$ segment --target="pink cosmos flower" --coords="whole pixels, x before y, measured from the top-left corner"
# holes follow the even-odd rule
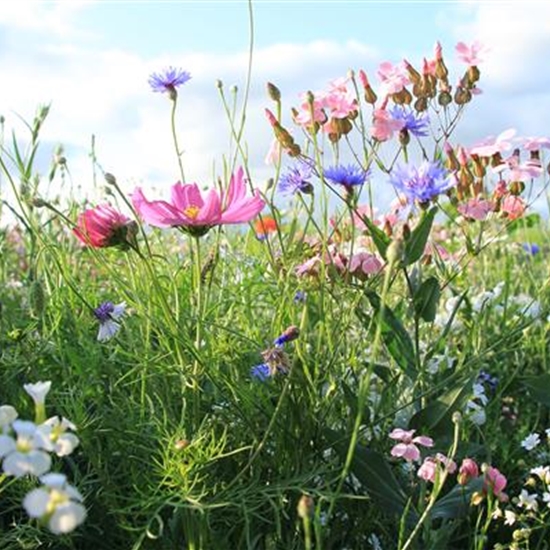
[[[465,218],[480,221],[485,220],[490,212],[492,212],[494,208],[494,204],[490,201],[479,197],[476,197],[469,200],[466,204],[462,204],[457,207],[457,209]]]
[[[524,149],[530,151],[538,150],[542,148],[550,148],[550,139],[546,137],[527,137],[520,140]]]
[[[382,95],[386,96],[401,92],[405,86],[411,83],[404,64],[394,65],[390,62],[384,62],[380,64],[377,73],[382,83],[380,91]]]
[[[413,437],[416,430],[409,430],[409,431],[397,428],[392,431],[389,435],[390,438],[401,441],[391,449],[391,455],[395,457],[401,457],[408,461],[416,461],[420,459],[420,452],[416,444],[428,447],[432,447],[434,443],[432,439],[426,436],[421,436]]]
[[[510,195],[503,199],[501,206],[501,212],[505,213],[508,219],[513,220],[518,218],[522,216],[526,209],[526,205],[523,199],[521,197]]]
[[[406,124],[404,120],[392,118],[391,114],[383,108],[374,109],[373,118],[373,125],[370,130],[371,136],[381,142],[392,138],[394,133],[400,131]]]
[[[507,484],[507,480],[505,476],[496,468],[489,466],[485,469],[484,485],[483,489],[484,493],[491,491],[495,497],[502,502],[508,501],[508,497],[503,491]]]
[[[135,235],[134,227],[135,223],[126,216],[115,210],[110,204],[106,203],[91,209],[86,210],[78,216],[76,227],[72,230],[76,237],[84,244],[96,248],[100,248],[128,244],[128,238],[133,233]]]
[[[455,47],[458,57],[462,61],[470,66],[476,66],[480,64],[483,60],[482,56],[490,50],[479,41],[474,41],[471,46],[469,46],[462,42],[457,43]]]
[[[231,178],[227,191],[221,193],[213,189],[203,196],[197,184],[183,184],[179,182],[173,185],[171,189],[171,201],[167,202],[162,200],[152,201],[147,200],[140,187],[136,188],[131,198],[135,209],[143,220],[151,225],[162,228],[171,227],[179,227],[196,236],[204,235],[213,225],[246,223],[259,214],[266,204],[260,197],[257,189],[252,197],[247,197],[244,173],[242,166]]]
[[[468,458],[464,458],[461,464],[458,475],[457,480],[460,485],[467,485],[468,481],[479,476],[479,469],[477,463],[472,459]]]
[[[481,157],[490,157],[497,153],[501,153],[512,148],[511,140],[516,134],[516,129],[507,129],[496,137],[491,136],[487,138],[470,148],[469,153],[471,154],[475,154]]]

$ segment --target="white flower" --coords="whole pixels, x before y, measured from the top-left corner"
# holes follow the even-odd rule
[[[543,502],[545,502],[550,509],[550,493],[548,492],[544,492],[542,496]]]
[[[540,442],[540,436],[536,433],[532,433],[522,440],[521,445],[522,447],[528,451],[532,450],[538,446]]]
[[[516,514],[512,511],[507,509],[504,513],[505,519],[504,523],[509,526],[511,526],[516,522],[517,518]]]
[[[546,435],[549,440],[550,440],[550,428],[548,429],[546,429],[545,432]]]
[[[5,434],[8,430],[11,424],[19,416],[15,408],[9,405],[4,405],[0,407],[0,427],[1,431]]]
[[[543,482],[547,484],[550,484],[550,467],[547,466],[543,467],[541,466],[537,466],[539,467],[531,468],[530,473],[535,475]]]
[[[517,505],[528,510],[537,511],[538,507],[537,494],[530,494],[523,488],[519,496]]]
[[[50,390],[51,386],[51,381],[43,382],[42,381],[32,384],[26,384],[23,386],[26,392],[30,395],[37,406],[44,405],[46,396]]]
[[[41,446],[48,451],[53,452],[58,456],[66,456],[72,453],[79,443],[78,437],[66,430],[76,431],[76,426],[64,417],[60,420],[56,415],[47,420],[37,428],[37,437],[41,437]]]
[[[15,420],[12,425],[17,436],[15,439],[8,435],[0,435],[0,458],[3,458],[3,469],[6,474],[16,477],[21,477],[27,474],[39,476],[45,473],[49,470],[51,463],[51,459],[49,455],[41,449],[40,441],[36,437],[37,428],[35,424],[29,421]]]
[[[485,393],[485,388],[483,384],[479,383],[474,383],[473,386],[473,399],[478,399],[484,407],[487,404],[489,400]]]
[[[467,402],[466,408],[467,416],[474,424],[480,426],[486,423],[486,414],[484,408],[478,404],[474,401],[471,400]]]
[[[83,522],[86,516],[86,509],[81,503],[83,498],[76,488],[67,483],[66,477],[62,474],[50,473],[39,478],[44,486],[33,490],[27,494],[23,502],[24,507],[30,517],[46,521],[49,528],[54,534],[64,534],[72,531]]]
[[[493,291],[484,291],[473,298],[472,303],[472,308],[475,312],[479,313],[484,307],[492,302],[496,297]]]

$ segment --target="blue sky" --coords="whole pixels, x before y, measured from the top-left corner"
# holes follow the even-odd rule
[[[233,83],[244,89],[249,39],[248,3],[244,1],[147,2],[99,0],[32,1],[4,2],[0,15],[0,70],[5,84],[0,88],[0,113],[7,117],[7,126],[21,132],[16,113],[30,120],[38,103],[52,102],[52,110],[44,129],[42,155],[47,158],[59,142],[65,146],[75,190],[93,200],[101,199],[101,190],[91,190],[90,145],[92,133],[96,136],[98,158],[104,168],[116,174],[123,187],[129,190],[136,185],[166,187],[178,177],[169,130],[169,102],[161,95],[152,93],[146,84],[149,73],[168,65],[185,67],[194,77],[181,91],[178,122],[190,179],[208,184],[221,170],[223,156],[229,151],[229,129],[215,84],[217,78],[224,81],[226,91]],[[468,145],[513,126],[523,135],[549,134],[550,106],[550,71],[545,70],[550,44],[550,3],[543,1],[413,2],[253,0],[255,38],[253,76],[246,132],[251,167],[259,185],[273,174],[263,160],[272,138],[262,110],[270,104],[265,95],[265,82],[273,80],[282,90],[287,116],[291,106],[298,104],[300,91],[322,89],[331,80],[346,75],[348,69],[365,69],[373,81],[380,62],[388,60],[396,63],[405,57],[417,66],[424,57],[432,58],[435,41],[441,41],[449,68],[462,71],[454,56],[455,42],[480,40],[492,49],[481,68],[483,95],[478,97],[466,115],[455,140]]]

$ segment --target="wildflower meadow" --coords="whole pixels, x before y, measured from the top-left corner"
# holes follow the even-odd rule
[[[264,144],[271,175],[268,181],[256,177],[243,133],[247,103],[234,110],[223,82],[216,83],[227,118],[208,122],[229,133],[228,148],[210,181],[197,181],[185,164],[194,146],[181,142],[178,114],[194,76],[175,64],[143,76],[143,84],[164,106],[174,148],[173,179],[154,189],[146,180],[127,193],[123,174],[91,154],[103,200],[68,196],[63,187],[71,176],[71,157],[56,149],[48,169],[40,169],[37,159],[45,154],[39,139],[51,106],[39,105],[22,134],[2,134],[0,157],[2,204],[0,214],[0,549],[211,550],[497,550],[550,549],[550,329],[547,219],[535,207],[547,198],[549,137],[523,135],[502,127],[472,143],[459,143],[454,134],[480,92],[486,47],[462,42],[446,52],[439,44],[420,62],[396,59],[368,72],[359,66],[326,75],[326,88],[291,97],[273,81],[265,83],[264,123],[273,140]],[[381,192],[393,198],[385,207],[378,205]]]

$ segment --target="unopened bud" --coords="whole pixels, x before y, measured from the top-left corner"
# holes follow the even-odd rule
[[[177,441],[176,441],[174,445],[175,450],[179,451],[183,450],[189,446],[190,444],[189,440],[185,439],[181,439]]]
[[[509,190],[511,195],[518,196],[524,191],[525,187],[525,186],[524,182],[516,180],[509,183]]]
[[[280,102],[281,98],[281,93],[278,87],[273,84],[274,83],[268,82],[267,85],[267,91],[268,95],[272,100],[276,102]]]
[[[300,333],[299,328],[295,326],[289,326],[274,342],[274,346],[280,346],[284,344],[292,341],[298,338]]]
[[[218,79],[217,79],[215,83],[216,87],[216,88],[221,89],[223,88],[223,84],[222,80]]]
[[[35,197],[30,201],[32,205],[32,206],[36,208],[40,208],[48,206],[48,203],[42,199],[37,197]]]
[[[110,173],[105,173],[104,176],[105,181],[110,185],[116,186],[117,183],[114,175]]]
[[[297,510],[298,516],[302,519],[310,518],[314,512],[314,502],[313,498],[309,495],[302,495],[299,501],[297,506]]]
[[[460,86],[456,88],[456,91],[454,96],[454,100],[457,105],[463,105],[471,101],[472,96],[470,91]]]
[[[409,62],[405,60],[404,63],[410,79],[412,83],[416,85],[421,83],[421,75]]]
[[[451,94],[447,91],[441,91],[439,94],[438,98],[438,102],[441,106],[445,107],[451,103],[452,102],[452,98]]]
[[[418,112],[423,112],[427,110],[428,105],[428,101],[426,97],[422,96],[423,97],[418,97],[418,98],[414,103],[413,108]]]
[[[386,251],[386,257],[390,265],[401,262],[404,257],[404,242],[403,238],[396,237],[389,245]]]
[[[480,72],[477,66],[471,66],[468,68],[467,75],[467,80],[471,87],[473,87],[477,81],[479,81],[480,76]]]

